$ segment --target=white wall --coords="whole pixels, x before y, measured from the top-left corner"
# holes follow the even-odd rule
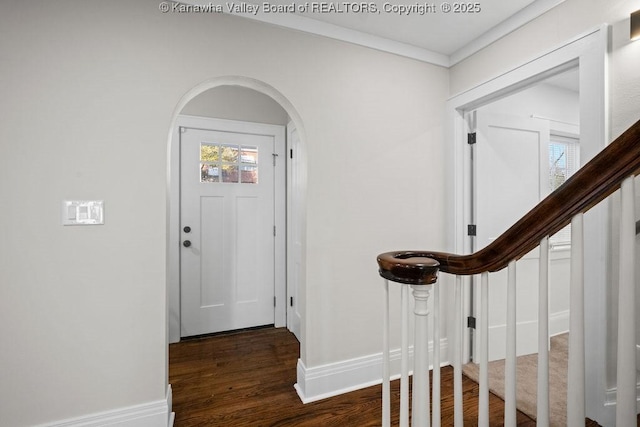
[[[567,123],[572,124],[578,127],[580,122],[579,97],[578,92],[544,83],[542,83],[510,96],[484,106],[480,110],[485,112],[505,114],[527,118],[534,116],[550,119],[550,129],[553,130]],[[538,120],[544,120],[539,117]]]
[[[174,110],[188,90],[213,77],[240,75],[263,81],[280,91],[296,108],[304,122],[308,165],[306,289],[307,315],[303,355],[306,366],[311,367],[379,352],[381,287],[374,256],[386,250],[410,247],[441,249],[443,245],[443,106],[448,93],[448,70],[352,45],[217,14],[161,14],[156,0],[120,2],[6,1],[0,19],[0,94],[1,140],[0,185],[4,208],[0,212],[0,335],[3,339],[0,355],[3,385],[0,391],[0,424],[18,427],[60,420],[165,399],[167,375],[166,225],[167,143]],[[105,225],[86,227],[62,227],[59,208],[64,199],[104,199]]]
[[[181,114],[261,123],[281,125],[287,125],[289,118],[285,110],[275,101],[271,98],[254,90],[236,86],[221,86],[206,91],[192,99],[183,109]]]

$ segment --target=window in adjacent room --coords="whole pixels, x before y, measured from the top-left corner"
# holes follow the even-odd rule
[[[579,166],[579,139],[575,137],[570,137],[551,134],[549,145],[549,189],[552,192],[562,185],[566,180],[578,170]],[[569,225],[551,237],[550,242],[553,247],[570,245],[571,241],[571,233]]]

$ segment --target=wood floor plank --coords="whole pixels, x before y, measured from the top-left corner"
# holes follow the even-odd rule
[[[269,328],[189,340],[169,345],[169,378],[173,391],[173,409],[176,414],[175,427],[216,426],[249,427],[286,427],[345,426],[366,427],[381,426],[381,386],[375,386],[308,404],[302,404],[293,386],[296,381],[296,366],[299,355],[299,344],[293,335],[284,328]],[[453,370],[448,367],[442,369],[442,426],[453,426]],[[465,377],[463,386],[465,426],[476,425],[478,398],[478,385]],[[503,426],[504,402],[492,394],[490,400],[490,426]],[[399,394],[399,381],[393,381],[392,386],[392,425],[398,426]],[[518,426],[528,427],[536,425],[534,421],[522,413],[518,413]]]

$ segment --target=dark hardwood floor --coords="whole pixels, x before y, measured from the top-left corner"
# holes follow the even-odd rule
[[[173,409],[176,414],[175,427],[208,426],[230,426],[235,427],[252,426],[381,426],[381,386],[375,386],[308,404],[302,404],[293,386],[296,381],[296,365],[299,354],[299,345],[294,336],[284,328],[267,328],[183,341],[169,346],[169,378],[173,391]],[[452,369],[448,367],[442,370],[442,426],[453,426],[453,402]],[[476,425],[478,393],[478,385],[465,377],[463,382],[465,425]],[[496,396],[490,395],[490,426],[503,426],[503,401]],[[392,386],[392,425],[398,426],[399,381],[393,381]],[[535,422],[522,413],[518,413],[518,426],[534,426]]]

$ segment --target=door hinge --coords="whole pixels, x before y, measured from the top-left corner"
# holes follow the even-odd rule
[[[469,145],[472,145],[476,143],[476,132],[472,132],[474,133],[468,133],[468,139],[467,141]]]
[[[293,297],[290,297],[290,306],[293,307],[294,305],[294,301]]]
[[[476,318],[472,316],[468,316],[467,319],[467,327],[472,329],[476,329]]]
[[[273,159],[273,165],[275,168],[276,164],[276,160],[278,156],[278,154],[276,153],[272,153]]]
[[[273,302],[273,306],[276,307],[276,298],[274,295]]]
[[[274,224],[273,229],[273,235],[275,238],[276,234],[276,227]]]
[[[290,149],[290,159],[293,159],[293,149]]]
[[[468,236],[476,236],[477,234],[477,226],[474,224],[469,224],[467,227],[467,232]]]

